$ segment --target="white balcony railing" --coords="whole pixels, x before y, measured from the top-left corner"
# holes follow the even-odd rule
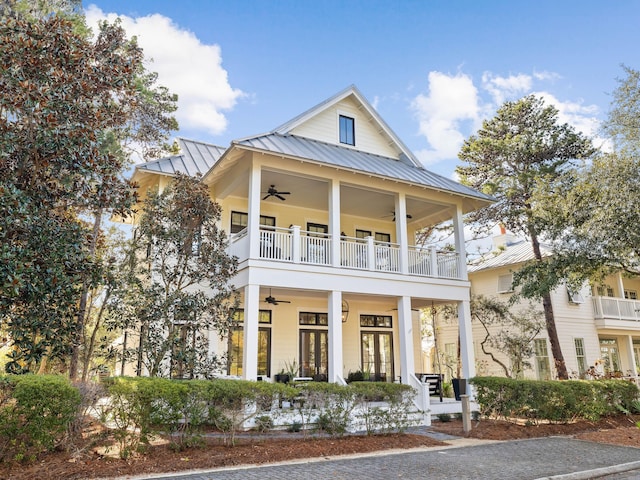
[[[620,298],[595,296],[592,298],[594,313],[594,317],[597,319],[613,319],[640,322],[640,301],[636,300],[629,300]]]
[[[329,234],[274,227],[261,227],[259,258],[265,260],[327,266],[332,266],[332,240]],[[402,273],[400,258],[400,245],[376,241],[371,237],[363,239],[341,236],[339,250],[340,267],[345,268],[383,272]],[[433,248],[425,248],[409,246],[407,274],[416,276],[455,279],[461,279],[458,252],[441,252]],[[241,261],[249,257],[249,240],[245,230],[231,236],[229,244],[230,253],[237,256]]]

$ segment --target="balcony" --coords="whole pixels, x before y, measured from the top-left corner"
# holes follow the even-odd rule
[[[619,298],[610,297],[594,296],[592,300],[593,307],[596,324],[599,328],[627,328],[640,329],[640,301],[636,300],[630,300]]]
[[[459,280],[463,278],[460,271],[459,253],[438,251],[434,248],[408,246],[408,258],[407,271],[403,272],[401,266],[401,250],[398,244],[375,241],[372,236],[364,239],[340,236],[339,247],[338,267],[347,269],[394,273],[416,276]],[[334,266],[332,238],[330,234],[322,234],[300,230],[298,227],[287,229],[275,227],[261,227],[258,259],[279,262],[325,266],[329,267]],[[237,256],[241,262],[249,257],[249,239],[246,229],[230,236],[229,245],[230,254]]]

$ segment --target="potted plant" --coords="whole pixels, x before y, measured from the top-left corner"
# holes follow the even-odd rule
[[[284,369],[281,369],[279,373],[275,374],[274,378],[275,382],[282,383],[288,383],[290,379],[288,375],[286,374]]]

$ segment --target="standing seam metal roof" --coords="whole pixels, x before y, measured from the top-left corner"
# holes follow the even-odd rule
[[[530,242],[521,240],[516,243],[507,245],[505,249],[493,257],[481,260],[477,263],[468,266],[469,273],[495,268],[524,263],[535,259]],[[541,252],[543,257],[551,255],[551,249],[548,245],[540,244]]]
[[[401,180],[479,199],[491,201],[492,197],[422,168],[414,167],[395,159],[381,156],[293,135],[282,135],[275,133],[271,133],[234,142],[234,144],[275,153],[307,159],[314,161],[386,177],[392,179]]]
[[[141,164],[136,166],[138,170],[171,175],[178,173],[186,174],[190,176],[203,175],[220,159],[226,149],[222,147],[210,144],[179,138],[178,140],[182,154],[163,158]]]

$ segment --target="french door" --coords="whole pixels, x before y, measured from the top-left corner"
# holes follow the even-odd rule
[[[300,375],[304,377],[314,377],[317,379],[326,379],[328,376],[328,331],[321,329],[302,329],[300,332],[300,360],[301,368]]]
[[[371,380],[392,382],[394,380],[393,363],[392,332],[369,332],[365,331],[361,332],[362,366],[363,372],[368,373]]]

